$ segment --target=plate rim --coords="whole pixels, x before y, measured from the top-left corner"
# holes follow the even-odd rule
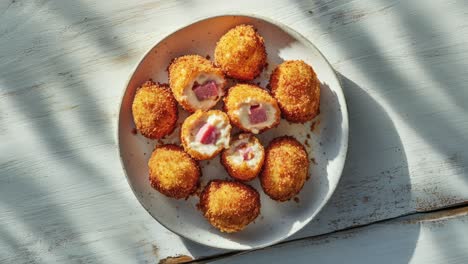
[[[131,70],[126,82],[122,90],[118,107],[118,113],[116,131],[116,138],[119,155],[120,164],[128,185],[137,200],[150,216],[166,229],[183,238],[201,245],[224,250],[251,250],[264,248],[275,244],[285,240],[298,232],[308,225],[326,205],[335,192],[337,187],[341,180],[344,167],[347,161],[349,137],[349,120],[347,103],[343,91],[343,86],[341,80],[337,75],[335,70],[329,61],[317,47],[306,37],[294,29],[282,23],[261,15],[246,13],[229,12],[218,15],[211,15],[194,18],[182,26],[177,28],[163,36],[140,57],[135,65]],[[343,136],[342,137],[344,141],[342,145],[344,153],[343,158],[344,161],[338,169],[339,173],[337,183],[331,188],[331,192],[324,199],[323,203],[319,205],[314,215],[303,225],[298,229],[280,238],[269,241],[260,245],[231,247],[222,246],[215,243],[206,243],[201,240],[186,236],[171,228],[170,228],[160,221],[148,210],[137,195],[135,190],[131,183],[126,169],[123,160],[121,148],[120,133],[121,115],[123,100],[128,89],[129,84],[136,71],[143,61],[159,43],[163,42],[172,35],[196,23],[211,19],[232,16],[238,16],[252,18],[265,21],[278,27],[302,41],[316,50],[330,68],[333,76],[339,84],[340,89],[336,92],[338,96],[342,98],[340,106],[343,118],[342,123]]]

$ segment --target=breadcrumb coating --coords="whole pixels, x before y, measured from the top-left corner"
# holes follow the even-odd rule
[[[136,92],[132,105],[132,111],[134,122],[139,132],[144,136],[151,139],[159,139],[172,133],[175,128],[178,115],[177,104],[167,86],[155,83],[152,81],[147,81]]]
[[[185,198],[194,192],[198,188],[199,179],[201,175],[201,171],[196,161],[191,158],[181,147],[174,145],[163,145],[154,150],[148,163],[149,171],[149,178],[151,186],[166,196],[178,199]]]
[[[214,180],[209,182],[201,194],[199,206],[205,217],[210,223],[212,225],[221,231],[229,233],[241,231],[259,215],[261,206],[259,193],[253,188],[248,185],[239,182],[222,180]]]
[[[240,115],[239,114],[239,108],[249,100],[252,100],[258,102],[270,104],[275,110],[275,114],[271,117],[274,119],[271,125],[263,127],[259,129],[258,134],[268,129],[278,126],[280,121],[281,112],[275,99],[270,95],[268,91],[257,86],[249,84],[237,84],[229,89],[227,94],[224,98],[224,109],[230,119],[232,124],[244,131],[249,132],[258,133],[254,129],[247,127],[242,124]]]
[[[291,61],[286,61],[276,67],[270,78],[270,87],[273,97],[275,97],[281,109],[283,117],[291,122],[302,123],[309,121],[316,117],[319,113],[320,99],[320,84],[314,71],[313,68],[301,60],[293,60]]]
[[[192,88],[194,80],[201,75],[215,75],[221,80],[222,80],[218,87],[221,91],[220,95],[216,102],[224,95],[224,89],[226,82],[223,71],[219,68],[215,67],[212,62],[199,55],[184,55],[173,60],[168,69],[169,75],[169,84],[175,98],[184,109],[192,113],[199,109],[190,103],[186,95],[184,92],[187,87]],[[209,110],[208,109],[201,109],[202,110]]]
[[[262,145],[258,139],[254,136],[250,134],[243,133],[236,136],[232,141],[229,149],[223,151],[221,157],[221,162],[230,176],[236,179],[243,181],[249,181],[254,179],[260,173],[264,160],[265,154],[264,149]],[[240,142],[246,141],[245,148],[251,148],[253,153],[251,153],[250,161],[254,161],[251,166],[248,160],[242,160],[243,157],[241,153],[235,153],[239,152],[238,147],[241,146]],[[240,161],[236,159],[235,155],[239,155]]]
[[[307,178],[309,166],[309,161],[307,153],[303,145],[292,137],[284,136],[283,137],[275,138],[269,145],[266,151],[266,155],[263,169],[260,175],[260,181],[264,191],[271,199],[279,201],[286,201],[292,198],[300,192]]]
[[[214,56],[215,54],[215,64],[220,67],[228,76],[242,80],[252,80],[260,74],[266,64],[267,55],[264,43],[264,39],[260,36],[252,25],[240,25],[231,29],[221,37],[216,46]]]

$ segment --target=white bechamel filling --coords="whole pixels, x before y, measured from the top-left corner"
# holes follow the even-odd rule
[[[238,116],[242,126],[250,131],[255,134],[258,134],[261,129],[271,126],[275,122],[276,110],[270,103],[261,102],[257,102],[256,100],[249,97],[244,102],[240,103],[240,107],[233,113]],[[264,122],[254,124],[250,124],[249,113],[251,105],[255,105],[259,104],[266,110],[267,120]]]
[[[207,110],[213,107],[219,100],[224,94],[224,90],[225,80],[221,77],[217,75],[213,74],[206,73],[202,73],[194,79],[185,87],[183,92],[182,99],[186,99],[189,104],[196,109]],[[192,89],[195,82],[202,84],[209,80],[212,80],[216,82],[218,90],[219,95],[216,100],[212,100],[208,99],[199,101]]]
[[[262,151],[259,144],[257,143],[249,143],[249,138],[241,138],[237,140],[231,145],[228,155],[228,159],[235,165],[242,165],[242,163],[246,163],[250,168],[255,168],[259,163],[261,159],[262,155]],[[244,160],[243,155],[237,148],[243,144],[247,144],[248,145],[246,146],[251,148],[254,155],[253,159],[248,160]]]
[[[210,155],[216,151],[220,148],[229,148],[230,134],[230,124],[222,116],[216,115],[210,115],[208,118],[200,120],[199,125],[194,127],[193,131],[190,135],[189,143],[189,147],[194,150],[198,152],[206,155]],[[218,138],[214,144],[204,144],[195,140],[196,135],[201,126],[202,126],[207,123],[215,127],[219,134]]]

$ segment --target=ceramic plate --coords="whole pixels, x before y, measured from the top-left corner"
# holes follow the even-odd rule
[[[340,178],[345,160],[348,142],[348,120],[346,104],[339,81],[329,63],[313,44],[296,32],[285,26],[267,19],[240,15],[227,15],[209,18],[193,23],[173,33],[160,41],[144,56],[132,74],[123,94],[118,123],[118,141],[122,164],[131,188],[142,205],[157,221],[167,228],[184,237],[199,243],[218,248],[241,250],[263,247],[280,241],[287,238],[302,228],[314,218],[331,196]],[[147,139],[135,132],[131,106],[137,87],[150,78],[158,82],[168,83],[167,68],[172,59],[178,56],[189,54],[199,54],[212,59],[216,41],[230,28],[243,23],[254,25],[264,38],[268,56],[268,66],[254,82],[266,88],[270,74],[275,67],[284,60],[302,59],[313,67],[321,83],[321,94],[320,115],[313,121],[303,124],[291,124],[282,119],[280,126],[258,136],[265,147],[275,137],[285,135],[293,136],[305,145],[311,162],[308,180],[299,195],[293,200],[281,203],[272,200],[262,191],[258,178],[248,183],[261,193],[261,215],[243,231],[231,234],[221,233],[207,222],[197,208],[198,197],[194,195],[187,200],[177,200],[166,197],[155,190],[149,185],[147,162],[155,146],[164,143],[179,143],[179,130],[181,122],[189,115],[179,107],[178,128],[164,140],[159,141]],[[223,179],[230,178],[220,163],[219,155],[212,160],[200,162],[202,169],[201,187],[211,179],[218,178]]]

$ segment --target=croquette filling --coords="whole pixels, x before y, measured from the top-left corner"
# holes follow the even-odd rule
[[[196,139],[195,140],[203,144],[211,144],[215,143],[219,136],[219,133],[215,127],[208,123],[205,123],[198,131],[196,135]]]
[[[250,138],[246,137],[245,138],[241,138],[234,142],[232,145],[227,158],[231,159],[234,164],[239,165],[244,164],[244,163],[253,168],[257,166],[261,160],[262,156],[262,151],[258,143],[249,142]]]
[[[241,156],[242,156],[244,161],[249,160],[251,160],[255,155],[253,151],[252,147],[251,147],[246,144],[239,146],[238,150],[237,150]]]
[[[229,147],[230,134],[229,131],[229,122],[221,116],[217,115],[211,115],[208,117],[200,120],[197,124],[193,129],[191,133],[191,137],[189,143],[189,147],[203,154],[209,155],[218,150],[220,147],[227,148]]]
[[[223,88],[225,84],[225,80],[221,77],[217,75],[213,74],[202,73],[197,76],[193,81],[188,84],[184,90],[183,96],[187,101],[190,105],[197,109],[207,110],[213,107],[219,100],[224,94]]]
[[[263,102],[258,102],[249,98],[240,106],[239,111],[237,111],[241,125],[255,134],[258,134],[260,130],[264,128],[269,127],[275,122],[276,109],[269,103]]]
[[[209,80],[202,84],[199,84],[195,82],[192,89],[196,96],[199,101],[206,100],[216,100],[219,95],[217,86],[216,82],[212,80]]]
[[[267,121],[267,114],[265,108],[260,104],[253,104],[255,105],[251,105],[249,111],[249,120],[251,124],[258,124]]]

